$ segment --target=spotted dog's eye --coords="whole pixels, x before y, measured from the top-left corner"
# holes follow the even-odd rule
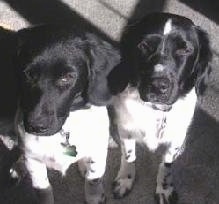
[[[182,44],[176,49],[175,54],[181,56],[189,55],[192,54],[194,49],[191,43],[182,42],[184,43],[180,43]]]
[[[72,72],[69,72],[60,77],[57,81],[57,85],[60,87],[67,87],[74,84],[76,80],[76,75],[77,77],[76,73]]]

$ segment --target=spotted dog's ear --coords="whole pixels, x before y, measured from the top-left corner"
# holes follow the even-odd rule
[[[109,44],[103,41],[98,41],[98,43],[93,43],[90,47],[89,72],[88,99],[90,103],[100,106],[100,105],[104,105],[108,104],[111,100],[112,96],[112,94],[109,88],[107,78],[109,74],[113,69],[115,67],[119,64],[120,60],[120,54],[118,50],[113,47]]]
[[[196,80],[195,85],[196,91],[198,95],[203,95],[204,92],[207,86],[208,81],[210,73],[211,73],[211,68],[210,63],[212,58],[212,54],[209,41],[208,34],[199,27],[196,27],[196,29],[198,37],[199,45],[199,49],[197,65],[195,66],[195,70]]]

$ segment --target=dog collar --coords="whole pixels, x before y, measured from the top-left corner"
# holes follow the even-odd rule
[[[61,143],[62,147],[63,145],[64,151],[63,153],[69,156],[76,157],[77,155],[76,146],[74,145],[70,145],[69,140],[70,136],[70,132],[66,132],[62,129],[60,132],[60,133],[65,139],[65,141]]]
[[[172,106],[170,105],[166,105],[152,104],[152,108],[155,110],[158,110],[166,112],[170,111],[172,108]]]

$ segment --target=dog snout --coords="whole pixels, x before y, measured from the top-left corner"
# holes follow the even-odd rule
[[[168,91],[170,87],[170,80],[166,78],[154,78],[156,79],[152,79],[151,87],[155,92],[159,92],[161,94],[165,94],[167,91],[168,93]]]
[[[47,128],[44,124],[40,123],[34,126],[32,125],[29,126],[29,131],[35,133],[43,133],[47,131]]]
[[[38,120],[34,121],[30,121],[24,126],[26,126],[25,128],[27,132],[32,133],[38,134],[39,133],[45,133],[48,129],[49,125],[48,127],[48,124],[42,121],[37,121]]]

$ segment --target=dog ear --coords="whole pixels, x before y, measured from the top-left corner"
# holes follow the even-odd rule
[[[210,63],[212,58],[212,54],[209,41],[208,34],[199,27],[196,27],[197,35],[198,33],[199,48],[198,59],[194,72],[196,76],[195,77],[196,80],[195,85],[197,95],[203,95],[204,92],[206,88],[210,73],[211,73],[211,68]]]
[[[130,76],[130,71],[124,62],[120,62],[109,74],[107,78],[108,82],[108,85],[110,90],[113,95],[115,95],[123,91],[127,86],[129,82]]]
[[[92,104],[100,106],[101,105],[105,105],[109,103],[112,97],[112,94],[109,87],[107,78],[109,74],[113,69],[115,67],[119,64],[120,60],[120,55],[117,49],[113,48],[112,46],[105,42],[98,42],[99,43],[93,44],[90,47],[89,74],[88,95],[88,99]]]

